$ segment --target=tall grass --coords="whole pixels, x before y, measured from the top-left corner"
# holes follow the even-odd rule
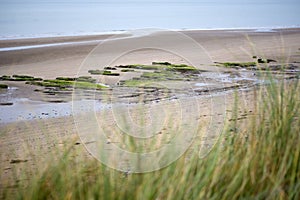
[[[47,168],[39,172],[29,183],[26,189],[20,189],[16,196],[20,199],[217,199],[300,199],[300,129],[299,110],[300,96],[298,81],[291,82],[273,83],[256,91],[255,99],[256,111],[248,120],[246,126],[238,127],[239,125],[236,121],[228,125],[214,149],[205,157],[200,160],[197,154],[187,160],[184,156],[166,168],[154,172],[141,174],[126,174],[109,168],[92,159],[79,160],[74,158],[72,148],[68,149],[61,158],[48,164]]]

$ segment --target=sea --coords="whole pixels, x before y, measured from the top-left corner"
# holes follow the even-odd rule
[[[300,0],[186,0],[188,1],[171,0],[77,0],[0,0],[0,39],[58,36],[81,35],[87,35],[116,32],[121,32],[129,30],[152,28],[177,30],[194,29],[234,29],[255,28],[263,31],[267,31],[278,28],[300,27]]]

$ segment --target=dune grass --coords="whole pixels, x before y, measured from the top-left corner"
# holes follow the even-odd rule
[[[293,82],[272,83],[256,92],[256,110],[245,126],[241,128],[235,120],[226,125],[225,130],[214,149],[206,156],[200,159],[198,155],[194,155],[190,159],[186,159],[185,155],[175,162],[167,167],[155,172],[140,174],[125,174],[109,168],[92,159],[83,161],[76,161],[70,147],[58,161],[49,163],[47,168],[39,172],[29,183],[26,189],[20,189],[17,195],[18,199],[218,199],[300,199],[300,126],[299,113],[300,93],[298,80]]]

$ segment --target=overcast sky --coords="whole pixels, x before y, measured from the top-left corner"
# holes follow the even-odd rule
[[[238,4],[247,3],[258,3],[256,4],[265,3],[290,3],[294,2],[295,3],[299,2],[299,0],[210,0],[186,0],[188,1],[180,0],[0,0],[0,2],[4,3],[17,2],[43,2],[80,2],[82,3],[87,2],[85,3],[92,2],[108,2],[106,3],[115,2],[123,2],[121,3],[130,2],[142,3],[145,2],[162,2],[160,3],[169,2],[180,2],[185,3],[189,2],[202,3],[240,3]]]
[[[300,0],[186,0],[188,1],[180,0],[0,0],[0,35],[27,35],[35,33],[40,34],[57,32],[63,34],[71,32],[85,32],[119,30],[128,30],[138,28],[154,28],[181,29],[222,28],[263,27],[291,27],[300,26]]]

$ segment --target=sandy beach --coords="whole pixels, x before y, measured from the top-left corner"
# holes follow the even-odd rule
[[[95,69],[102,69],[108,66],[131,65],[136,64],[149,65],[154,61],[193,65],[201,71],[200,76],[207,85],[201,86],[199,79],[189,80],[191,92],[187,90],[179,94],[185,97],[194,98],[197,113],[188,119],[201,126],[197,133],[193,147],[188,151],[192,154],[199,151],[201,145],[212,146],[227,122],[233,119],[231,115],[235,99],[234,91],[238,88],[239,105],[237,118],[241,123],[252,116],[254,112],[255,92],[259,87],[256,72],[221,66],[216,66],[216,63],[234,62],[239,63],[254,62],[258,57],[277,61],[272,65],[292,65],[295,71],[299,70],[300,64],[300,29],[293,29],[277,29],[267,32],[257,32],[253,30],[204,30],[182,31],[178,33],[151,33],[141,36],[137,36],[130,33],[121,35],[80,36],[30,39],[0,40],[0,76],[7,75],[11,76],[15,74],[28,75],[45,79],[54,79],[58,77],[68,77],[89,76],[88,70]],[[42,92],[35,92],[41,87],[23,84],[25,82],[1,81],[2,84],[6,84],[11,88],[17,88],[9,93],[1,92],[1,102],[15,102],[14,99],[26,98],[24,107],[39,104],[48,103],[43,115],[48,115],[52,117],[38,118],[41,113],[37,113],[37,119],[23,120],[16,122],[0,123],[1,132],[0,137],[0,159],[1,165],[0,188],[13,187],[17,184],[13,182],[15,174],[21,174],[24,168],[34,169],[39,163],[51,158],[56,149],[72,145],[79,150],[83,155],[92,158],[84,149],[82,143],[91,142],[91,138],[79,139],[78,124],[82,118],[73,119],[71,111],[63,116],[56,116],[51,114],[52,110],[49,106],[49,100],[61,100],[63,95],[48,96]],[[132,72],[117,77],[91,76],[110,86],[108,97],[112,94],[117,97],[135,94],[140,91],[135,89],[123,91],[117,87],[120,81],[140,76],[142,72],[138,71],[136,75]],[[114,126],[118,119],[113,113],[96,112],[96,119],[106,124],[107,132],[114,132]],[[153,105],[162,106],[172,100],[165,97],[165,93],[158,91],[158,95],[163,95],[158,101],[149,103],[150,111]],[[176,96],[176,92],[182,86],[173,82],[164,82],[164,87],[173,91],[168,97]],[[116,132],[107,136],[110,145],[122,142],[122,137],[118,137]],[[100,91],[88,96],[104,103],[104,92]],[[19,47],[22,46],[36,46],[32,48],[19,50],[1,51],[1,48]],[[68,94],[63,102],[71,106],[72,94]],[[158,130],[159,134],[168,135],[168,124],[166,129]],[[181,108],[179,104],[183,102],[180,95],[178,102],[174,104],[174,108]],[[55,46],[42,47],[35,45],[59,44]],[[132,110],[131,116],[134,121],[137,114]],[[159,49],[159,44],[164,45],[165,49]],[[151,118],[151,113],[144,114],[145,116]],[[148,94],[145,88],[142,94]],[[160,119],[151,122],[157,124]],[[274,74],[281,74],[277,69]],[[176,129],[171,124],[169,129]],[[133,47],[128,51],[127,46]],[[169,114],[173,117],[173,110]],[[151,94],[149,99],[156,95]],[[189,115],[182,112],[185,117]],[[10,112],[4,115],[10,116]],[[137,99],[133,99],[134,104]],[[90,148],[94,148],[93,143]],[[236,87],[238,83],[240,87]]]
[[[290,62],[298,61],[298,55],[296,53],[299,47],[299,29],[288,29],[271,32],[259,32],[242,30],[198,31],[188,31],[182,32],[185,34],[203,47],[210,56],[213,62],[223,62],[232,61],[243,62],[252,61],[252,56],[255,55],[280,60],[286,58]],[[53,47],[38,48],[14,51],[5,51],[0,53],[0,64],[1,74],[11,75],[14,74],[28,74],[36,76],[40,76],[46,78],[53,78],[61,75],[68,76],[72,76],[76,75],[77,70],[87,56],[100,42],[96,42],[91,44],[69,45]],[[68,42],[77,42],[99,40],[110,38],[115,38],[115,36],[108,35],[106,36],[88,36],[84,37],[60,38],[27,39],[15,40],[16,41],[0,40],[0,47],[7,47],[31,45]],[[158,60],[169,61],[176,63],[181,60],[172,56],[164,57],[160,51],[147,53],[147,50],[143,49],[132,56],[125,59],[129,64],[134,63],[138,63],[142,64],[151,62],[156,59]],[[110,56],[116,54],[120,48],[117,40],[111,45],[115,48],[107,49],[105,56]],[[184,47],[184,44],[177,43],[169,44],[170,45]],[[129,38],[128,41],[129,42],[138,38]],[[193,54],[193,50],[189,50],[189,54]],[[196,64],[202,64],[200,61]],[[143,40],[143,36],[139,39]]]

